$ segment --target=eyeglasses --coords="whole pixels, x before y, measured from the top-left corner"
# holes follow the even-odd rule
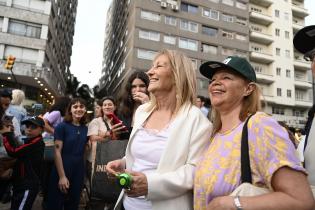
[[[26,128],[29,128],[33,130],[38,128],[40,126],[38,126],[34,124],[25,124]]]

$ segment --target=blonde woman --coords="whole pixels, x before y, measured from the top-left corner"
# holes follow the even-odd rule
[[[125,171],[132,175],[132,183],[131,188],[127,190],[123,190],[116,205],[116,210],[123,204],[124,209],[128,210],[133,209],[152,210],[179,209],[184,210],[193,209],[192,201],[193,173],[201,152],[205,147],[210,136],[211,124],[194,104],[196,89],[196,75],[189,58],[177,51],[167,50],[162,50],[154,59],[152,67],[147,72],[150,81],[148,89],[151,95],[149,102],[140,106],[135,113],[134,124],[126,151],[126,156],[122,159],[109,162],[106,168],[108,173],[112,176]]]

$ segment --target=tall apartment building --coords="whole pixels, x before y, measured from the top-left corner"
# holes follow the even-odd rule
[[[106,38],[104,44],[104,55],[102,76],[99,82],[100,90],[104,95],[117,93],[123,80],[130,71],[139,70],[147,71],[152,64],[152,60],[158,51],[163,48],[175,49],[183,52],[193,60],[196,70],[203,61],[212,60],[222,61],[227,55],[236,55],[246,57],[251,61],[257,73],[258,82],[261,86],[265,102],[264,110],[274,115],[278,120],[285,121],[291,126],[302,127],[307,115],[307,110],[312,104],[311,76],[309,70],[310,64],[304,61],[301,55],[294,51],[292,41],[294,33],[304,25],[304,19],[308,14],[303,5],[305,1],[277,0],[200,0],[196,1],[156,0],[123,0],[113,2],[109,10],[106,28]],[[197,72],[198,94],[208,96],[208,81]]]
[[[9,87],[20,88],[24,90],[29,103],[40,102],[46,104],[51,104],[56,96],[64,95],[66,88],[66,79],[71,75],[69,70],[72,51],[74,28],[77,5],[77,0],[0,0],[0,79],[1,87]],[[10,55],[16,57],[15,63],[13,71],[18,84],[16,84],[10,72],[4,68],[6,58]]]

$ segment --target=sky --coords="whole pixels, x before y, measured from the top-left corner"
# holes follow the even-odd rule
[[[103,47],[105,31],[106,13],[112,0],[78,0],[78,5],[77,12],[73,47],[70,70],[72,74],[77,77],[81,84],[87,84],[92,89],[98,82],[101,76],[102,67]],[[308,11],[310,15],[307,17],[305,25],[315,25],[315,0],[305,0],[305,7]]]

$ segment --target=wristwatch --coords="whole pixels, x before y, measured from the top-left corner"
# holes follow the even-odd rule
[[[240,202],[239,196],[235,196],[234,199],[234,203],[236,207],[237,210],[243,210],[243,208]]]

